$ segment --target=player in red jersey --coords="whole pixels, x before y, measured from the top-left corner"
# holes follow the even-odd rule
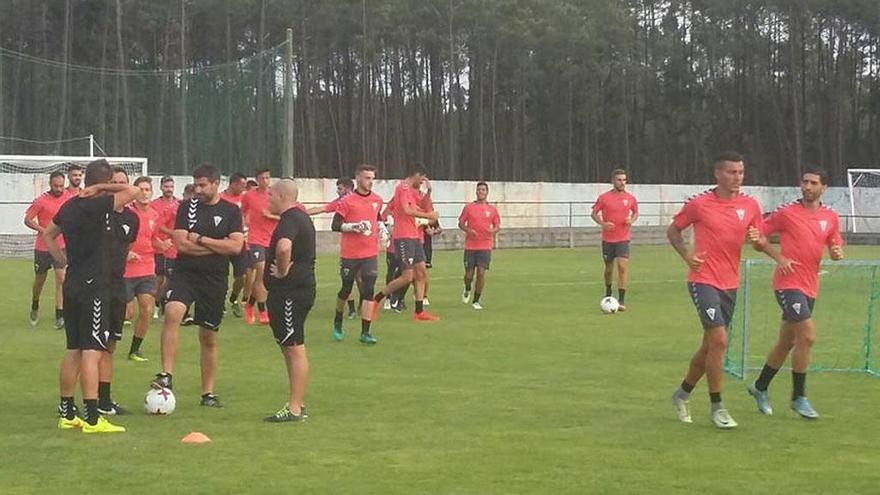
[[[79,195],[83,189],[82,187],[82,183],[84,172],[82,167],[77,164],[72,164],[69,166],[67,175],[69,184],[66,190],[67,193],[71,198]]]
[[[615,169],[612,173],[612,181],[613,189],[602,194],[598,197],[592,209],[591,219],[602,227],[602,254],[605,265],[604,275],[606,292],[605,296],[609,298],[612,294],[613,273],[615,260],[618,268],[618,301],[620,305],[619,310],[625,312],[625,297],[627,285],[627,276],[630,251],[630,227],[638,219],[638,204],[636,198],[626,190],[627,180],[627,173],[621,169]]]
[[[263,281],[266,253],[272,234],[278,222],[278,217],[270,212],[268,194],[271,178],[269,169],[262,169],[257,171],[255,178],[258,184],[257,188],[247,192],[243,200],[241,209],[248,227],[248,239],[250,262],[253,267],[255,277],[250,296],[245,307],[245,319],[248,324],[255,324],[254,303],[258,307],[260,324],[267,325],[270,319],[265,306],[267,294]]]
[[[162,243],[162,248],[156,251],[155,262],[157,281],[157,306],[153,317],[157,317],[164,307],[159,301],[166,290],[169,277],[173,269],[173,264],[176,257],[176,250],[171,239],[173,224],[179,203],[179,199],[174,196],[175,184],[173,177],[169,176],[163,176],[160,181],[161,196],[151,202],[151,206],[159,215],[160,225],[158,238]]]
[[[796,265],[793,271],[787,273],[777,268],[773,278],[773,290],[782,311],[782,321],[777,342],[770,352],[757,381],[748,387],[748,392],[755,398],[759,412],[768,415],[773,414],[767,391],[771,381],[791,352],[793,390],[790,407],[804,418],[813,419],[819,416],[806,398],[805,384],[810,352],[816,336],[812,315],[819,288],[818,275],[823,252],[827,246],[832,260],[841,260],[844,256],[839,217],[834,210],[822,204],[821,197],[827,189],[827,176],[823,171],[813,170],[803,174],[801,185],[802,199],[781,206],[765,220],[763,232],[755,228],[749,230],[749,238],[755,245],[756,249],[773,254],[766,236],[779,232],[782,256]]]
[[[464,291],[462,295],[462,302],[467,305],[470,301],[472,283],[476,273],[476,284],[474,288],[472,305],[475,310],[483,310],[480,300],[485,284],[485,277],[490,265],[495,236],[501,227],[501,220],[497,208],[487,201],[489,190],[488,184],[484,182],[479,182],[476,187],[476,201],[465,205],[459,217],[458,226],[465,234],[464,259]]]
[[[35,276],[32,291],[32,305],[29,317],[30,325],[35,326],[38,322],[39,302],[49,268],[54,269],[55,287],[55,329],[64,329],[63,306],[63,286],[65,275],[65,268],[53,259],[48,250],[41,234],[64,203],[71,197],[65,188],[65,180],[63,172],[52,172],[50,176],[50,189],[35,199],[25,213],[24,224],[37,233],[34,248],[34,264]],[[63,237],[58,237],[57,242],[60,249],[64,249]]]
[[[689,407],[689,394],[705,373],[707,377],[711,406],[711,419],[717,428],[733,428],[738,425],[723,406],[721,395],[723,376],[722,362],[727,343],[727,329],[733,315],[739,279],[739,265],[742,247],[749,227],[763,228],[762,211],[757,199],[740,192],[744,176],[743,157],[736,152],[723,152],[714,161],[714,174],[717,186],[689,199],[675,217],[667,232],[670,243],[688,266],[688,288],[704,330],[701,345],[692,358],[686,376],[672,398],[679,421],[692,423]],[[681,232],[691,226],[694,230],[694,250],[687,246]],[[790,264],[784,268],[790,270]]]
[[[238,256],[231,257],[230,261],[233,269],[233,285],[230,292],[229,301],[234,317],[242,317],[242,308],[238,298],[244,288],[247,284],[248,275],[248,271],[250,267],[246,241],[242,251]],[[221,194],[221,199],[225,200],[241,208],[242,203],[247,186],[247,177],[238,171],[230,176],[228,186]],[[246,292],[245,297],[250,295]],[[251,280],[251,287],[253,283]]]

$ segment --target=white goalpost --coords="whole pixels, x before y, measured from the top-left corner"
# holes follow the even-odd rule
[[[880,169],[855,168],[847,170],[852,233],[880,233]]]

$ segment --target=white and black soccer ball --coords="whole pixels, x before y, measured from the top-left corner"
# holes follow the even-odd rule
[[[145,410],[148,414],[159,415],[166,415],[170,414],[175,410],[176,404],[175,396],[171,390],[167,388],[151,388],[147,393],[144,400],[144,406]]]
[[[607,314],[611,314],[616,313],[619,309],[620,305],[617,299],[610,296],[608,296],[601,299],[600,304],[600,308],[603,313]]]

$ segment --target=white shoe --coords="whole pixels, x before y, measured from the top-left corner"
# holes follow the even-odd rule
[[[153,310],[152,317],[154,319],[158,319],[159,317],[159,312],[158,308],[154,308]]]
[[[677,419],[681,422],[689,424],[693,422],[690,412],[689,407],[689,400],[681,399],[674,395],[672,396],[672,402],[676,412]]]
[[[423,300],[423,306],[430,306],[430,303],[427,297],[426,296]]]
[[[476,310],[483,310],[483,307],[480,302],[476,302],[472,304],[473,309]]]
[[[714,411],[711,414],[711,419],[715,426],[722,429],[729,429],[737,427],[738,425],[734,419],[732,418],[727,410],[722,408]]]
[[[390,310],[391,308],[391,300],[386,298],[383,306],[384,310]]]
[[[462,294],[462,300],[463,304],[468,304],[470,300],[470,292],[465,290]]]

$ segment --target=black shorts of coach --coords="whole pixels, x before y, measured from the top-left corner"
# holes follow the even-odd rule
[[[271,328],[276,342],[282,347],[303,345],[305,341],[305,322],[309,312],[314,304],[316,293],[315,289],[281,290],[269,290],[267,298],[267,310],[269,314]]]
[[[610,242],[602,241],[602,253],[603,259],[606,263],[610,263],[619,258],[624,258],[628,259],[630,254],[630,241]]]
[[[193,318],[194,324],[215,331],[219,330],[223,316],[226,295],[228,287],[228,276],[223,273],[211,273],[177,270],[170,279],[169,287],[165,294],[166,303],[175,301],[180,302],[187,306],[194,305]]]
[[[737,291],[735,289],[731,290],[722,290],[708,284],[688,282],[688,290],[692,300],[696,308],[704,330],[706,330],[717,327],[728,327],[731,322],[735,308]]]
[[[50,268],[57,270],[64,268],[55,260],[48,251],[40,251],[34,250],[34,270],[36,275],[42,275],[47,274]]]
[[[486,270],[489,270],[491,262],[492,250],[465,250],[463,259],[465,271],[473,270],[476,267],[482,268]]]
[[[115,325],[118,314],[118,306],[111,301],[111,289],[95,287],[87,287],[74,290],[66,286],[64,314],[66,338],[66,349],[71,350],[87,350],[108,351],[111,337],[111,330]],[[123,306],[123,319],[124,317],[124,303]],[[120,320],[119,326],[123,325]]]
[[[398,239],[394,241],[395,250],[400,264],[400,270],[407,270],[413,268],[416,264],[426,262],[425,252],[422,243],[416,239]]]
[[[783,289],[774,291],[777,302],[782,310],[782,320],[789,322],[796,323],[805,321],[811,318],[815,303],[815,298],[809,297],[801,291],[796,289]]]

